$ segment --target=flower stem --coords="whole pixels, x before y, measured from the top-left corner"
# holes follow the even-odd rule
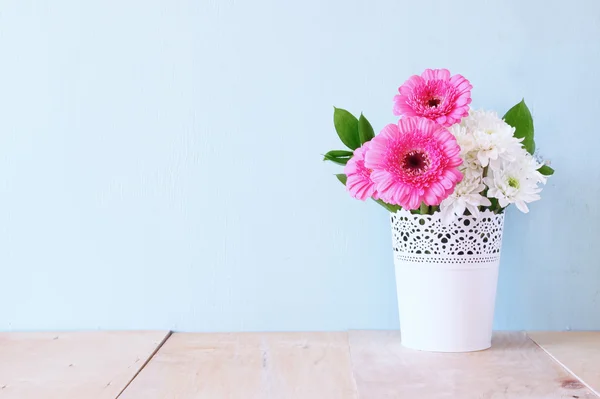
[[[425,215],[429,214],[429,206],[424,203],[421,203],[420,209],[420,213],[421,215]]]

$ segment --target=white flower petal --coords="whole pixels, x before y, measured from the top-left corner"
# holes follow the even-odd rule
[[[467,202],[466,207],[473,216],[478,217],[479,215],[479,211],[478,207],[472,204],[473,203],[468,203]]]
[[[482,167],[486,167],[488,164],[489,160],[486,155],[484,151],[479,151],[477,154],[477,158],[482,166]]]
[[[515,204],[518,209],[522,212],[524,213],[528,213],[529,211],[529,210],[525,202],[523,201],[516,201]]]

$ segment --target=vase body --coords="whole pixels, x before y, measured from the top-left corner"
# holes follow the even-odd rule
[[[409,211],[401,210],[391,215],[395,269],[402,344],[411,349],[439,352],[467,352],[488,349],[491,345],[492,329],[504,219],[504,214],[498,214],[488,211],[481,212],[479,216],[468,216],[456,217],[448,224],[442,222],[439,212],[432,215],[413,215]]]

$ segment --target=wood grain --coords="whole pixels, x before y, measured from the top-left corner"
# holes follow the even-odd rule
[[[527,334],[551,356],[586,385],[600,397],[600,332],[531,332]]]
[[[169,334],[167,331],[153,332],[88,332],[66,333],[0,333],[0,399],[115,399]]]
[[[492,348],[486,351],[460,354],[452,354],[419,352],[402,347],[400,343],[400,333],[392,331],[354,331],[349,334],[350,347],[358,393],[361,399],[418,398],[498,399],[502,398],[529,399],[574,398],[596,398],[596,396],[553,360],[523,333],[495,333]]]
[[[152,398],[169,399],[215,399],[219,398],[238,399],[337,399],[353,399],[357,398],[351,370],[347,334],[335,332],[317,333],[240,333],[218,334],[180,333],[172,336],[138,376],[123,393],[119,399],[148,399]]]

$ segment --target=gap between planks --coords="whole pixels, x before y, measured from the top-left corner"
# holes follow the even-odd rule
[[[572,370],[564,363],[560,361],[556,355],[554,355],[547,349],[542,345],[541,345],[532,337],[531,337],[530,333],[526,333],[527,337],[537,346],[542,350],[555,362],[563,368],[563,369],[569,373],[583,385],[587,388],[595,395],[600,398],[600,392],[597,391],[588,383],[581,377]]]
[[[115,399],[119,399],[123,393],[135,379],[144,369],[150,361],[157,353],[163,346],[171,336],[174,333],[170,329],[165,336],[146,360],[143,364],[134,375],[126,384],[115,398]]]
[[[346,344],[350,366],[350,375],[353,389],[357,398],[360,399],[360,397],[356,380],[355,369],[354,364],[354,360],[352,355],[352,351],[350,345],[350,331],[346,330],[348,331],[345,331]]]

